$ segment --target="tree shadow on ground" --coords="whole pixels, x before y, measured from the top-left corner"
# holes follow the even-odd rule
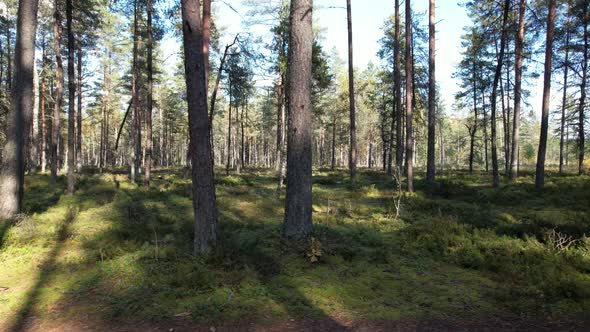
[[[8,330],[12,332],[18,332],[26,330],[27,321],[36,304],[41,291],[51,279],[56,264],[56,260],[60,254],[62,248],[70,233],[70,225],[74,222],[77,213],[75,208],[70,208],[67,212],[66,216],[55,235],[55,244],[47,255],[45,260],[39,267],[39,274],[34,284],[25,297],[25,299],[18,312],[12,325]]]

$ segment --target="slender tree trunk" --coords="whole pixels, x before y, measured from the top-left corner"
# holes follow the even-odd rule
[[[331,154],[331,170],[334,170],[336,166],[336,114],[334,113],[332,117],[332,135]]]
[[[477,130],[478,122],[478,112],[477,103],[478,105],[477,96],[477,67],[474,61],[472,66],[473,96],[473,101],[474,119],[473,128],[469,129],[470,133],[470,143],[469,166],[469,174],[473,174],[474,150],[475,142],[475,138]]]
[[[198,0],[181,0],[185,59],[185,73],[188,107],[193,190],[193,204],[195,220],[194,255],[206,253],[216,243],[218,235],[214,174],[210,137],[209,120],[207,109],[207,97],[205,63],[203,48],[203,34],[200,13],[200,5]]]
[[[584,26],[583,43],[582,77],[580,89],[580,97],[578,109],[579,123],[579,150],[578,173],[581,176],[584,172],[585,146],[585,131],[584,127],[585,117],[586,95],[586,91],[588,71],[588,62],[590,61],[588,52],[589,44],[588,38],[589,38],[588,28],[589,22],[588,7],[587,5],[583,7],[583,22]]]
[[[12,62],[13,62],[11,46],[11,35],[10,26],[11,21],[8,19],[6,22],[5,26],[7,43],[7,71],[6,90],[9,94],[10,93],[12,86]],[[19,0],[19,4],[20,6],[20,2]]]
[[[73,0],[66,0],[66,7],[67,33],[68,57],[68,66],[67,70],[68,74],[68,134],[67,171],[68,175],[67,188],[67,193],[70,195],[74,194],[76,178],[74,173],[75,169],[75,114],[76,92],[75,67],[74,57],[75,53],[74,36],[72,25],[73,15]]]
[[[41,172],[45,173],[46,169],[46,148],[47,136],[46,113],[45,109],[46,103],[46,85],[45,62],[43,68],[41,79],[40,96],[40,124],[41,128],[40,151],[40,156]],[[45,57],[43,57],[44,63],[45,61]]]
[[[54,23],[53,31],[54,35],[53,47],[56,59],[55,80],[55,101],[53,111],[51,143],[51,177],[54,184],[57,180],[57,175],[59,164],[59,151],[61,111],[63,100],[63,87],[64,83],[63,70],[63,66],[61,54],[61,48],[62,20],[59,8],[59,3],[55,0]]]
[[[395,23],[394,32],[395,36],[394,41],[394,85],[396,125],[396,164],[399,171],[401,171],[403,166],[403,153],[404,145],[402,128],[403,120],[402,100],[401,85],[402,85],[401,80],[401,30],[400,9],[399,0],[395,0]]]
[[[82,45],[82,37],[80,33],[78,33],[77,44],[77,100],[78,104],[76,116],[77,125],[76,138],[76,157],[77,171],[80,173],[82,169],[83,160],[82,157],[82,93],[82,64],[83,60]]]
[[[505,0],[503,8],[503,15],[501,36],[500,45],[500,49],[498,57],[498,62],[496,66],[492,88],[491,101],[491,143],[493,186],[498,187],[500,182],[499,175],[497,149],[496,111],[497,109],[497,92],[498,84],[502,71],[507,35],[507,27],[510,5],[510,0]]]
[[[232,88],[230,83],[229,90],[229,104],[228,125],[227,147],[227,155],[226,172],[226,176],[229,176],[229,172],[231,167],[232,161],[232,132]]]
[[[413,87],[411,59],[412,55],[411,48],[412,38],[411,40],[412,32],[412,19],[411,2],[410,0],[406,0],[405,11],[406,9],[406,49],[405,53],[406,59],[406,66],[405,70],[406,74],[406,172],[408,189],[409,193],[414,191],[413,178],[414,148],[413,117],[413,94],[412,96]]]
[[[353,50],[352,28],[351,5],[351,0],[347,0],[347,16],[348,38],[348,67],[349,99],[350,121],[350,136],[349,159],[349,168],[351,180],[353,184],[356,182],[357,154],[356,125],[355,93],[354,82]]]
[[[435,66],[435,0],[430,0],[429,3],[429,89],[428,112],[428,140],[427,163],[427,181],[432,185],[435,181],[435,174],[436,170],[435,161],[436,149],[435,151],[436,113],[436,89]]]
[[[311,153],[312,137],[311,93],[312,67],[312,51],[313,39],[312,20],[313,0],[291,0],[290,13],[290,34],[288,64],[288,118],[289,116],[287,155],[287,185],[285,217],[283,228],[283,235],[288,238],[308,238],[312,230],[312,157]]]
[[[556,8],[556,0],[549,0],[548,16],[547,21],[547,29],[545,63],[544,83],[542,109],[542,114],[540,138],[537,160],[535,184],[537,190],[541,190],[544,186],[545,170],[545,162],[547,146],[548,127],[549,115],[551,84],[552,58],[554,35]]]
[[[35,36],[37,24],[38,0],[20,0],[17,17],[17,36],[15,52],[15,75],[14,88],[12,92],[12,102],[14,109],[9,118],[7,141],[4,150],[4,156],[0,173],[0,218],[11,218],[21,211],[24,191],[25,149],[28,131],[32,121],[33,93],[33,77],[35,50]]]
[[[567,97],[569,66],[569,54],[570,32],[568,27],[566,34],[565,55],[563,85],[562,105],[561,110],[560,133],[560,142],[559,165],[559,174],[562,175],[563,173],[564,159],[564,138],[566,121],[567,101]]]
[[[512,143],[510,163],[510,180],[515,181],[518,176],[518,155],[520,140],[520,130],[521,96],[522,94],[521,90],[523,63],[523,49],[525,26],[525,20],[526,0],[520,0],[519,13],[519,27],[517,36],[515,49],[516,53],[515,64],[515,76],[513,124]]]
[[[131,178],[131,182],[136,182],[139,173],[141,150],[141,140],[139,135],[141,123],[139,113],[139,92],[137,87],[138,73],[138,40],[139,36],[138,25],[138,0],[135,0],[134,4],[133,41],[132,79],[132,131],[131,136],[134,138],[131,140],[133,153],[132,153]]]
[[[146,0],[147,10],[147,33],[148,37],[147,54],[147,103],[146,126],[146,143],[145,170],[144,185],[150,186],[152,167],[153,143],[153,128],[152,124],[153,102],[153,52],[154,44],[152,20],[152,15],[153,9],[151,0]],[[203,49],[207,51],[205,58],[208,58],[208,42],[204,42]],[[210,23],[209,26],[209,30],[205,27],[206,25],[204,19],[204,32],[210,30]],[[208,61],[206,61],[206,67],[207,79],[208,77]],[[210,0],[204,0],[204,12],[205,10],[205,3],[210,4]]]

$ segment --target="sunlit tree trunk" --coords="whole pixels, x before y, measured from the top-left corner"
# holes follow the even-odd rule
[[[152,15],[153,9],[151,0],[146,0],[147,10],[147,33],[148,37],[147,50],[147,101],[146,124],[146,139],[145,162],[145,170],[144,185],[150,186],[152,168],[153,134],[152,118],[153,108],[153,52],[154,42],[152,20]],[[204,43],[204,50],[206,47],[208,52],[208,44]],[[210,0],[207,0],[203,2],[210,4]]]
[[[435,173],[436,169],[435,162],[435,157],[436,153],[435,149],[436,115],[436,88],[435,65],[435,0],[430,0],[429,3],[429,89],[428,112],[428,139],[427,162],[427,181],[432,184],[435,180]]]
[[[190,146],[189,146],[192,170],[193,196],[193,204],[195,220],[195,232],[193,253],[197,255],[207,253],[216,242],[218,235],[214,174],[209,127],[209,115],[207,109],[207,82],[203,49],[203,32],[200,11],[200,5],[198,0],[181,0],[185,67],[185,73],[189,119]]]
[[[412,24],[411,0],[406,0],[405,10],[406,14],[405,22],[406,26],[406,48],[405,52],[406,62],[405,70],[406,76],[406,171],[408,191],[414,192],[413,177],[414,149],[413,117],[413,85],[412,78],[413,76],[411,62],[412,55],[411,48],[412,40],[411,38]]]
[[[400,9],[399,0],[395,0],[395,20],[394,35],[395,33],[394,42],[394,81],[395,107],[396,125],[396,163],[398,170],[402,171],[403,161],[403,153],[404,145],[402,128],[403,120],[402,122],[403,116],[402,104],[401,81],[401,30]]]
[[[349,164],[349,170],[352,184],[356,182],[357,155],[356,122],[355,94],[354,79],[353,52],[352,26],[351,7],[351,0],[347,0],[347,16],[348,38],[348,72],[349,94],[350,128]]]
[[[544,187],[545,171],[545,164],[547,145],[549,115],[551,84],[552,58],[554,35],[556,8],[556,0],[549,0],[549,6],[548,10],[546,43],[545,58],[545,66],[544,81],[543,96],[542,109],[541,128],[537,161],[536,170],[535,185],[538,191]]]
[[[510,162],[510,180],[515,181],[518,176],[518,154],[520,142],[520,129],[521,97],[522,93],[521,89],[522,81],[523,59],[523,50],[525,23],[526,0],[520,0],[519,13],[519,25],[515,49],[516,54],[515,63],[515,78],[513,123],[512,142]]]
[[[73,15],[73,0],[67,0],[66,3],[67,37],[68,53],[68,115],[68,138],[67,142],[68,146],[67,159],[67,193],[71,195],[74,193],[75,187],[75,134],[75,113],[76,91],[75,68],[74,57],[75,53],[74,36],[72,25]]]

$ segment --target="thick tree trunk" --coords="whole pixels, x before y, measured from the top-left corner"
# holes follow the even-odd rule
[[[428,138],[427,161],[427,182],[431,184],[435,183],[435,173],[436,169],[435,162],[435,157],[436,153],[435,149],[436,115],[436,89],[435,66],[435,0],[430,0],[429,3],[429,89],[428,112]]]
[[[540,139],[537,159],[535,183],[537,190],[541,190],[544,186],[545,170],[545,164],[547,145],[548,130],[551,84],[552,58],[554,35],[556,8],[556,0],[549,0],[548,16],[547,21],[547,29],[545,62],[544,85],[543,92],[542,113]]]
[[[503,8],[503,15],[501,36],[500,45],[500,49],[498,57],[498,62],[496,66],[492,88],[491,101],[491,143],[492,165],[493,186],[498,187],[500,182],[499,175],[497,149],[497,130],[496,122],[497,100],[497,94],[498,84],[502,71],[505,48],[507,37],[507,27],[510,5],[510,0],[505,0]]]
[[[83,160],[82,153],[82,89],[82,64],[83,60],[82,45],[82,37],[80,33],[78,33],[77,44],[77,100],[78,104],[76,116],[77,127],[76,134],[76,167],[78,172],[80,173],[82,169]]]
[[[3,162],[0,177],[0,218],[11,218],[21,211],[24,189],[25,155],[25,149],[28,131],[32,121],[33,93],[33,78],[35,50],[35,36],[37,24],[38,0],[20,0],[17,19],[17,36],[15,52],[15,73],[14,88],[12,92],[12,102],[14,109],[9,119],[7,140],[5,145]]]
[[[394,83],[396,126],[396,164],[399,172],[401,171],[403,166],[403,157],[404,143],[402,130],[403,116],[402,104],[401,81],[401,49],[400,51],[401,44],[400,9],[399,0],[395,0],[395,23],[394,32],[395,36],[394,41]]]
[[[312,139],[311,89],[312,71],[312,53],[313,37],[312,22],[313,0],[291,0],[290,13],[290,34],[288,64],[288,116],[289,120],[287,154],[287,186],[285,216],[283,228],[283,235],[288,238],[307,238],[312,230],[312,157],[311,153]]]
[[[68,134],[67,171],[68,177],[67,186],[67,193],[71,195],[74,194],[75,186],[75,133],[75,113],[76,91],[75,68],[74,56],[75,54],[74,35],[72,26],[73,14],[73,0],[66,0],[66,7],[67,33],[68,55],[68,127]]]
[[[63,66],[61,54],[61,48],[62,20],[59,8],[59,3],[55,0],[54,23],[53,31],[54,35],[53,47],[56,59],[55,80],[55,101],[53,111],[52,122],[51,145],[51,177],[54,184],[57,180],[57,175],[59,164],[59,149],[60,133],[61,111],[63,100],[63,87],[64,83],[63,70]]]
[[[153,9],[151,0],[146,0],[147,10],[147,32],[148,36],[147,53],[147,101],[146,124],[146,134],[145,167],[144,185],[150,186],[152,167],[153,143],[153,128],[152,124],[153,102],[153,54],[154,42],[152,20],[152,15]],[[208,43],[204,43],[204,50],[206,47],[208,55]],[[205,0],[204,3],[208,3],[210,6],[210,0]],[[209,31],[210,29],[210,23],[209,25]],[[206,67],[208,71],[208,66],[206,66]]]
[[[203,50],[203,34],[200,13],[200,5],[198,0],[181,0],[185,64],[185,75],[187,90],[188,111],[189,115],[190,151],[192,170],[193,194],[193,204],[195,219],[194,255],[207,253],[216,242],[218,235],[214,173],[210,138],[209,119],[207,108],[207,97],[205,65]]]
[[[351,0],[347,0],[347,16],[348,38],[348,72],[349,94],[350,128],[349,164],[349,170],[352,184],[356,183],[357,154],[356,125],[355,91],[354,84],[353,48],[352,29],[351,4]]]
[[[414,149],[413,116],[413,79],[412,66],[410,65],[412,56],[411,48],[412,40],[411,38],[412,34],[412,20],[411,1],[407,0],[405,6],[406,14],[405,22],[406,28],[406,48],[405,52],[406,62],[406,66],[405,70],[406,76],[406,172],[408,189],[409,193],[414,191],[413,178]]]

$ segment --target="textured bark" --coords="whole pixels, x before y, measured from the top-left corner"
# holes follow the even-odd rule
[[[40,91],[39,89],[40,97],[40,114],[39,112],[40,120],[41,131],[40,146],[40,158],[41,172],[45,173],[46,169],[46,163],[47,159],[46,154],[47,146],[46,148],[47,136],[46,111],[46,87],[45,64],[45,56],[43,56],[43,60],[44,64],[40,84]]]
[[[33,80],[35,45],[35,36],[37,24],[38,0],[20,0],[17,19],[17,37],[15,51],[15,71],[14,88],[12,92],[12,102],[14,109],[10,114],[2,167],[0,175],[0,218],[11,218],[21,211],[24,189],[25,155],[25,149],[28,131],[32,120],[33,96]]]
[[[519,11],[519,25],[515,47],[516,56],[515,61],[515,73],[514,102],[512,144],[510,162],[510,173],[509,177],[511,181],[515,181],[518,176],[518,155],[520,139],[520,127],[521,99],[522,93],[521,88],[522,82],[523,60],[523,49],[525,26],[525,20],[526,0],[520,0]]]
[[[412,54],[410,45],[412,44],[412,24],[411,0],[406,0],[405,8],[406,14],[405,22],[406,28],[406,51],[405,49],[406,66],[405,70],[406,76],[406,171],[408,191],[414,192],[413,177],[414,152],[413,113],[413,78],[412,80],[413,75],[411,63]]]
[[[401,170],[403,166],[403,152],[404,146],[403,139],[402,126],[403,120],[401,84],[401,54],[400,50],[401,40],[400,13],[400,9],[399,0],[395,0],[395,23],[394,32],[395,36],[394,41],[394,82],[396,124],[396,136],[397,140],[396,145],[396,163],[398,170]]]
[[[63,87],[64,83],[63,68],[61,53],[62,18],[59,9],[59,5],[57,0],[54,5],[55,9],[54,14],[54,23],[53,30],[54,38],[53,43],[54,53],[56,58],[55,81],[55,101],[53,111],[52,122],[51,145],[51,177],[54,184],[57,180],[57,175],[59,163],[59,152],[61,116],[61,110],[63,102]]]
[[[76,91],[75,68],[74,56],[75,52],[73,26],[72,28],[73,12],[73,0],[66,0],[66,18],[68,54],[68,66],[67,70],[68,74],[68,138],[67,142],[68,146],[67,159],[67,193],[71,195],[74,193],[75,187],[75,134],[75,113]]]
[[[313,227],[312,222],[312,120],[311,107],[312,51],[313,37],[312,22],[313,0],[292,0],[290,8],[290,35],[288,61],[288,122],[287,169],[287,187],[283,235],[288,238],[304,239],[310,235]]]
[[[580,89],[581,90],[578,108],[579,124],[578,128],[579,132],[579,145],[578,168],[578,174],[581,175],[584,173],[585,145],[585,131],[584,127],[585,117],[586,92],[588,69],[589,56],[588,51],[589,42],[588,41],[589,36],[588,33],[588,25],[590,19],[588,13],[588,6],[584,6],[583,11],[584,20],[583,49],[582,79]]]
[[[492,165],[493,186],[496,187],[500,184],[498,165],[497,146],[497,129],[496,122],[497,100],[497,92],[499,80],[502,73],[503,62],[507,37],[507,27],[510,5],[510,0],[505,0],[503,7],[503,13],[501,37],[500,44],[500,48],[493,81],[491,99],[491,143]]]
[[[547,20],[547,31],[545,57],[545,62],[544,83],[542,109],[541,128],[536,170],[535,185],[538,191],[544,187],[545,164],[547,145],[548,130],[551,84],[552,58],[556,10],[556,0],[549,0],[549,14]]]
[[[152,0],[146,0],[147,10],[147,33],[148,37],[147,50],[147,99],[146,122],[146,139],[145,162],[145,170],[144,185],[149,186],[151,179],[153,147],[153,128],[152,124],[153,102],[153,52],[154,44],[152,20],[153,7],[152,6]],[[205,2],[210,4],[210,0],[206,0]]]
[[[198,0],[181,0],[183,27],[183,34],[185,62],[185,75],[187,90],[190,142],[190,153],[192,169],[193,197],[193,203],[195,222],[194,255],[207,253],[217,240],[218,234],[214,173],[210,138],[209,121],[207,105],[205,62],[203,51],[203,34],[200,13],[200,5]]]
[[[77,105],[78,105],[76,113],[76,167],[78,172],[81,172],[82,168],[83,161],[82,146],[82,82],[82,62],[83,58],[82,47],[82,38],[80,33],[78,31],[77,40]]]
[[[436,170],[435,161],[435,157],[436,153],[435,148],[436,113],[436,87],[435,64],[435,0],[430,0],[429,3],[429,88],[428,111],[428,137],[427,160],[427,182],[431,184],[435,183],[435,174]]]
[[[353,52],[352,22],[351,11],[351,0],[347,0],[347,16],[348,38],[348,77],[349,89],[350,135],[349,158],[349,170],[352,184],[354,184],[356,180],[357,156],[356,122],[355,94],[354,79]]]

